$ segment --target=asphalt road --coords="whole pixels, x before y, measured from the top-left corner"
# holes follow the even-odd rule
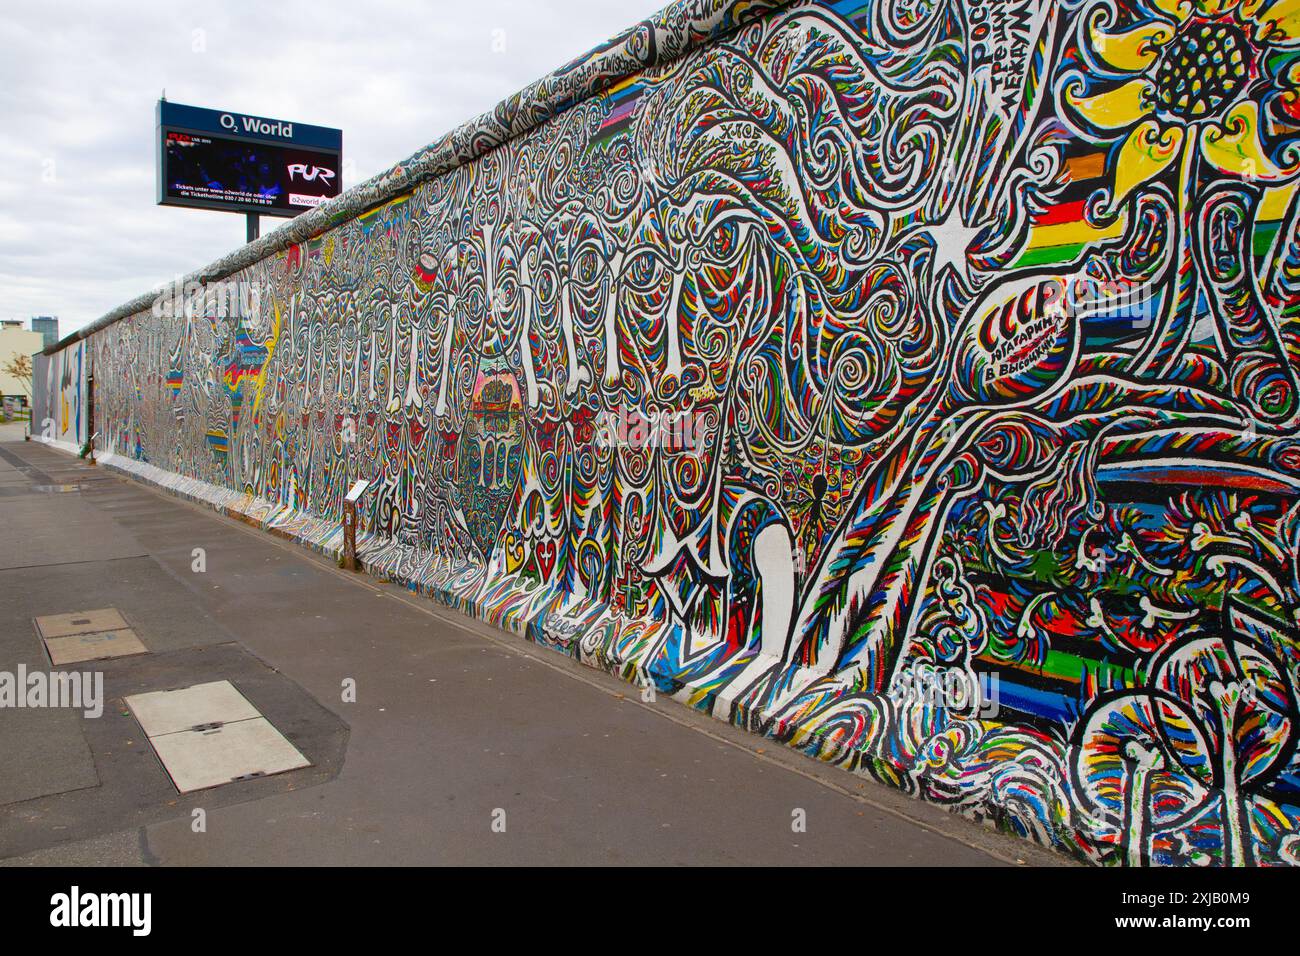
[[[0,861],[8,865],[519,864],[607,864],[1054,865],[1062,858],[696,714],[670,699],[643,703],[633,687],[365,575],[348,574],[303,549],[50,448],[20,441],[0,442],[0,671],[50,668],[33,617],[113,607],[121,612],[150,653],[94,663],[104,680],[105,710],[98,719],[70,709],[0,710]],[[177,792],[122,697],[228,679],[313,763],[311,767],[181,795]],[[348,680],[357,688],[354,703],[342,698]],[[205,569],[195,571],[195,548],[202,548]],[[807,824],[802,833],[791,826],[799,811]]]

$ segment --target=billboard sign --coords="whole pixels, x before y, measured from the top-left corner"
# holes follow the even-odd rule
[[[158,164],[158,204],[291,217],[337,196],[341,191],[341,130],[265,118],[241,113],[193,107],[161,100],[157,112]]]

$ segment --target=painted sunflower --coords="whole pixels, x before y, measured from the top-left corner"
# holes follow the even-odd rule
[[[1061,98],[1072,113],[1105,138],[1122,142],[1111,161],[1114,177],[1110,209],[1112,213],[1131,192],[1180,161],[1181,195],[1187,196],[1197,155],[1220,173],[1266,184],[1283,181],[1300,172],[1300,149],[1294,141],[1270,152],[1269,140],[1280,134],[1284,138],[1300,130],[1300,0],[1145,0],[1145,17],[1117,27],[1108,7],[1096,10],[1087,18],[1081,51],[1093,69],[1068,75],[1061,87]]]

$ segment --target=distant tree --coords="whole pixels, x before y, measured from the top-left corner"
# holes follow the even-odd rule
[[[11,357],[0,369],[6,374],[16,378],[25,385],[26,394],[30,397],[31,391],[33,370],[31,357],[25,354],[16,354]]]

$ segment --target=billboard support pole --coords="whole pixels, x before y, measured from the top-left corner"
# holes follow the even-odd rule
[[[254,213],[246,213],[247,231],[247,242],[250,243],[258,239],[260,230],[260,217]]]

